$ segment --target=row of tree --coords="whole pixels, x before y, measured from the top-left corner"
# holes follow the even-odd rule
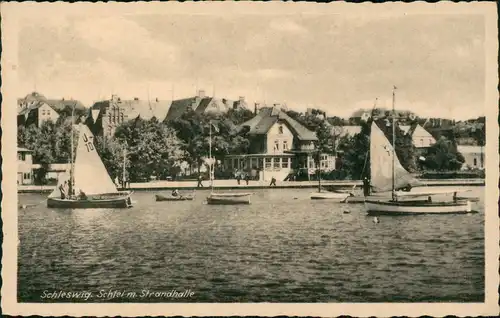
[[[96,147],[108,171],[113,178],[121,178],[125,162],[126,178],[131,181],[148,181],[152,175],[161,178],[178,174],[181,162],[184,162],[197,173],[208,157],[210,141],[212,145],[212,156],[219,162],[223,161],[225,156],[231,154],[248,154],[253,138],[240,124],[252,118],[254,114],[248,110],[236,109],[222,115],[204,114],[188,111],[172,121],[161,122],[154,118],[147,120],[139,118],[124,123],[116,129],[114,138],[95,137]],[[340,175],[357,180],[370,173],[369,152],[370,121],[361,123],[361,132],[354,136],[342,136],[341,132],[336,133],[328,122],[313,112],[305,114],[288,111],[288,115],[309,129],[316,132],[318,139],[316,146],[317,152],[316,160],[319,166],[319,153],[337,155]],[[41,164],[42,168],[35,177],[40,183],[49,164],[69,162],[71,151],[71,117],[63,116],[55,123],[49,121],[45,122],[39,127],[32,125],[26,128],[21,125],[18,129],[18,144],[33,150],[34,161]],[[458,170],[464,161],[463,157],[457,150],[456,143],[443,137],[424,154],[418,153],[413,144],[411,135],[396,127],[396,150],[398,158],[406,169],[412,172],[424,169],[441,170]],[[392,129],[384,118],[378,118],[377,123],[389,140],[392,140]],[[425,161],[416,160],[422,155],[426,157]]]

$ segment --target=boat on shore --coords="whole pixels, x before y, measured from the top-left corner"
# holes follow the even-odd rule
[[[195,196],[195,193],[191,194],[184,195],[180,194],[177,196],[167,195],[157,194],[155,195],[155,199],[157,202],[160,201],[190,201],[194,200]]]
[[[383,197],[375,199],[369,198],[364,201],[368,214],[407,215],[426,214],[468,213],[472,212],[471,203],[469,199],[465,199],[457,196],[458,193],[468,191],[461,189],[447,189],[443,190],[427,188],[424,191],[418,189],[426,185],[411,175],[401,164],[395,152],[394,146],[396,137],[395,126],[395,86],[393,92],[392,127],[392,145],[374,120],[372,121],[370,139],[370,159],[371,185],[373,192],[381,194]],[[447,196],[451,194],[453,198],[440,199],[440,196]]]
[[[57,186],[47,199],[47,208],[81,209],[104,208],[127,208],[132,206],[131,191],[118,191],[95,148],[93,141],[94,137],[86,125],[79,124],[78,129],[79,137],[74,161],[72,155],[71,162],[71,169],[69,175],[69,179],[67,173],[60,176]],[[73,135],[72,137],[72,152],[73,154]]]

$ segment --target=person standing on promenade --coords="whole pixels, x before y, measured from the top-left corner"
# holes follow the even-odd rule
[[[197,187],[203,187],[203,182],[202,184],[203,178],[201,175],[201,173],[198,177],[198,182]]]
[[[240,184],[241,179],[241,175],[239,172],[236,177],[237,183],[239,186]]]
[[[249,184],[250,177],[249,174],[246,174],[245,177],[246,185],[250,185]]]
[[[366,177],[364,177],[363,182],[363,192],[365,197],[369,196],[370,194],[370,182],[368,178]]]
[[[272,177],[271,181],[270,186],[276,186],[276,181],[275,177]]]

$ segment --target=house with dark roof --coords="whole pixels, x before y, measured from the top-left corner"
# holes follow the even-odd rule
[[[46,121],[50,120],[54,122],[57,121],[61,114],[65,113],[71,116],[73,108],[77,111],[77,115],[86,109],[81,102],[71,99],[47,99],[44,95],[34,92],[23,98],[17,100],[18,106],[17,124],[28,126],[32,124],[36,124],[39,127]]]
[[[117,127],[121,124],[125,122],[139,117],[143,119],[148,120],[154,117],[160,121],[164,120],[171,106],[171,101],[167,100],[161,100],[157,98],[150,100],[141,100],[137,97],[132,100],[123,100],[116,95],[112,95],[111,99],[96,102],[89,110],[85,122],[95,136],[105,136],[109,138],[113,136]]]
[[[274,177],[278,180],[284,180],[292,174],[302,172],[310,175],[315,173],[317,168],[313,158],[316,153],[315,146],[317,139],[315,132],[311,131],[289,116],[281,108],[276,107],[262,107],[256,116],[240,125],[240,129],[246,129],[251,141],[249,153],[244,155],[228,155],[224,161],[224,169],[232,171],[249,173],[260,180],[269,181]],[[321,167],[325,170],[333,170],[335,161],[334,157],[327,155],[321,155]]]
[[[225,98],[221,99],[213,97],[206,96],[204,90],[199,90],[195,96],[182,99],[173,100],[166,116],[166,120],[172,120],[176,119],[189,110],[193,110],[199,114],[208,113],[216,113],[221,114],[226,112],[230,109],[245,108],[249,108],[244,97],[241,95],[237,101],[233,101]]]

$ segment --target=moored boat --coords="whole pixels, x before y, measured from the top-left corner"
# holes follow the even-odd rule
[[[131,191],[118,191],[95,148],[93,141],[94,137],[86,125],[79,124],[78,129],[79,135],[74,162],[72,156],[71,160],[72,164],[70,173],[61,175],[57,186],[47,199],[47,207],[52,208],[83,209],[100,208],[127,208],[132,206]]]
[[[228,205],[246,204],[250,204],[250,201],[251,193],[211,193],[207,198],[207,204]]]
[[[311,193],[310,198],[314,200],[334,200],[340,202],[345,200],[351,195],[350,193],[332,192],[327,191],[323,191],[321,192],[317,192]]]
[[[156,201],[189,201],[193,200],[195,196],[194,194],[188,195],[177,195],[179,196],[166,195],[156,194],[155,197]]]
[[[432,189],[418,190],[418,187],[426,186],[422,182],[411,175],[401,164],[395,152],[393,145],[395,145],[395,110],[394,106],[395,96],[395,86],[393,91],[392,128],[392,145],[382,131],[374,121],[372,121],[370,139],[370,158],[371,186],[373,191],[381,194],[386,193],[387,195],[376,199],[370,198],[364,200],[366,209],[369,214],[409,215],[418,214],[436,214],[459,213],[467,213],[472,212],[471,204],[470,200],[457,196],[457,192],[463,192],[466,190],[458,189],[446,190]],[[453,194],[453,199],[432,199],[436,196]],[[397,189],[405,189],[405,191],[397,191]]]
[[[206,203],[212,205],[231,205],[250,204],[250,197],[252,193],[223,192],[214,192],[214,187],[213,183],[214,177],[214,165],[215,161],[212,157],[212,142],[211,144],[212,136],[212,128],[213,124],[210,121],[209,149],[209,167],[211,194],[206,198]],[[216,129],[217,132],[217,128],[214,126]]]

